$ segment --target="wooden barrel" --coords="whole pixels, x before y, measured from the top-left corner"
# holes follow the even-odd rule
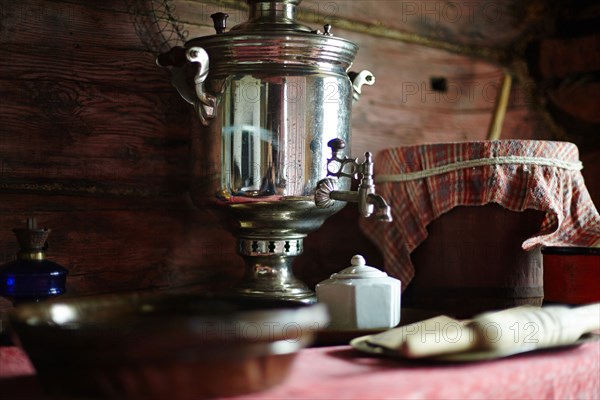
[[[461,318],[467,318],[484,311],[507,308],[527,304],[540,306],[543,299],[543,277],[542,256],[540,250],[524,251],[521,246],[525,240],[538,232],[545,213],[533,209],[515,213],[496,204],[489,204],[482,206],[466,206],[456,207],[430,223],[427,228],[430,236],[410,254],[415,268],[415,276],[403,294],[403,306],[430,310]]]

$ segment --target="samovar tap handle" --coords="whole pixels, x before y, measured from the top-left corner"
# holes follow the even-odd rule
[[[330,140],[327,145],[332,149],[332,157],[327,160],[327,176],[344,177],[359,179],[357,174],[359,167],[357,159],[353,159],[342,155],[343,151],[346,147],[346,143],[342,139],[336,138],[337,139]]]

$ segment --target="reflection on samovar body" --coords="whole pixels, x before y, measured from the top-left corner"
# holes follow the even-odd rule
[[[191,193],[196,206],[203,207],[208,204],[224,216],[228,227],[238,239],[238,250],[247,263],[245,278],[234,290],[243,295],[314,301],[314,293],[292,274],[292,259],[302,252],[302,239],[350,201],[358,202],[363,216],[374,214],[389,221],[389,207],[374,191],[370,153],[363,164],[346,156],[346,144],[349,144],[351,107],[358,98],[363,84],[374,84],[374,76],[369,72],[347,73],[359,48],[352,42],[333,36],[329,24],[322,33],[296,23],[294,13],[300,0],[248,0],[250,8],[249,20],[225,32],[225,13],[213,14],[217,34],[194,39],[159,56],[156,63],[171,68],[172,82],[183,98],[194,106],[202,124],[202,139],[192,138],[191,168],[192,172]],[[351,178],[362,180],[358,192],[350,192]]]

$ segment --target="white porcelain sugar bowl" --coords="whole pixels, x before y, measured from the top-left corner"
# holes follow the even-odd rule
[[[393,327],[399,324],[400,320],[401,290],[401,282],[394,278],[390,277],[384,272],[376,268],[366,265],[365,260],[361,255],[354,255],[351,260],[351,266],[337,273],[331,275],[330,279],[325,280],[316,285],[316,292],[318,301],[327,305],[330,315],[329,329],[336,330],[384,329]]]

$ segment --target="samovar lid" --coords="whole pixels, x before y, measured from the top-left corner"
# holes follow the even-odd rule
[[[249,17],[247,21],[237,25],[225,32],[225,22],[227,15],[222,13],[212,14],[217,34],[191,39],[185,44],[186,48],[200,46],[209,54],[211,61],[211,73],[230,73],[247,68],[254,69],[258,67],[267,69],[290,68],[303,68],[333,71],[339,69],[345,71],[351,66],[359,47],[351,41],[333,36],[330,25],[325,25],[324,31],[314,30],[296,21],[296,8],[301,0],[247,0],[249,7]]]

